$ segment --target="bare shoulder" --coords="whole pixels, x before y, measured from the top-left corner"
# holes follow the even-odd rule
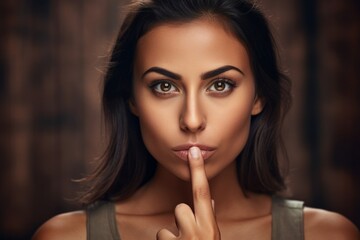
[[[340,214],[328,211],[312,208],[304,208],[304,217],[305,239],[308,240],[316,239],[337,240],[359,240],[360,238],[359,231],[355,225],[346,218]]]
[[[50,240],[67,239],[71,240],[73,239],[82,240],[80,239],[86,240],[86,213],[83,211],[78,211],[74,212],[71,212],[58,215],[50,219],[41,226],[37,231],[31,240],[46,240],[44,239]]]

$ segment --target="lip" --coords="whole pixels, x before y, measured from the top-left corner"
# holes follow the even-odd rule
[[[188,157],[189,151],[190,148],[195,146],[199,148],[201,152],[201,154],[204,160],[205,160],[211,157],[215,151],[217,149],[214,147],[212,147],[200,144],[183,144],[185,145],[180,145],[173,148],[172,149],[174,152],[176,156],[185,161],[188,161]]]

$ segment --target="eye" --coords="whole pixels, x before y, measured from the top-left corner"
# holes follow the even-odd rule
[[[151,83],[150,87],[152,90],[153,91],[158,94],[170,94],[176,92],[178,92],[178,88],[171,83],[171,82],[163,80],[158,80],[160,81],[156,81],[152,83]]]
[[[231,91],[236,87],[236,83],[233,81],[229,79],[218,79],[214,81],[213,82],[209,88],[207,90],[208,92],[221,93],[219,94],[226,93],[227,93]]]

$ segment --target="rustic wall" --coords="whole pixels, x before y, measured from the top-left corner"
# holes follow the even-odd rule
[[[13,0],[1,2],[0,71],[1,76],[1,138],[1,166],[0,170],[1,188],[0,240],[3,233],[7,238],[25,236],[33,231],[35,227],[55,213],[75,208],[74,203],[66,200],[74,197],[78,187],[71,180],[84,176],[89,162],[100,154],[101,144],[100,135],[100,105],[99,94],[101,74],[100,70],[105,64],[105,56],[114,36],[121,17],[119,13],[120,2],[112,0],[63,1],[47,0]]]
[[[323,190],[324,206],[343,213],[355,221],[360,227],[360,192],[359,188],[360,180],[360,154],[359,150],[360,142],[360,74],[359,70],[360,64],[360,2],[356,0],[337,1],[333,0],[327,1],[323,0],[318,2],[318,37],[316,46],[318,50],[318,84],[320,109],[319,134],[322,184]]]
[[[269,12],[270,18],[274,24],[281,47],[282,66],[286,69],[293,82],[293,91],[294,103],[287,119],[284,133],[289,152],[291,163],[288,194],[304,200],[311,206],[324,208],[342,213],[360,226],[360,192],[358,187],[360,183],[360,155],[357,149],[360,145],[360,110],[358,106],[360,102],[360,44],[360,2],[355,0],[301,0],[279,0],[271,1],[263,0],[265,7]]]
[[[79,188],[71,179],[81,178],[89,167],[92,160],[102,152],[99,92],[102,68],[105,64],[105,56],[113,40],[122,17],[120,7],[123,1],[117,0],[26,0],[2,0],[0,4],[0,120],[0,239],[27,239],[41,222],[57,213],[77,208],[76,204],[65,199],[72,198]],[[359,68],[360,64],[360,3],[356,0],[262,0],[265,11],[273,25],[282,59],[282,65],[293,81],[294,104],[286,123],[284,133],[291,161],[288,194],[307,201],[309,205],[338,211],[350,218],[360,226],[360,194],[358,189],[360,172],[360,158],[358,148],[360,144],[360,110],[358,106],[360,98]]]

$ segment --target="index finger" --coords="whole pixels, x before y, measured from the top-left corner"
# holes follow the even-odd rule
[[[205,170],[204,161],[202,157],[200,149],[197,147],[191,147],[189,150],[189,154],[188,158],[189,162],[191,178],[192,185],[193,199],[194,209],[196,221],[201,225],[208,223],[213,223],[215,220],[212,204],[211,194],[208,181],[206,175]]]

